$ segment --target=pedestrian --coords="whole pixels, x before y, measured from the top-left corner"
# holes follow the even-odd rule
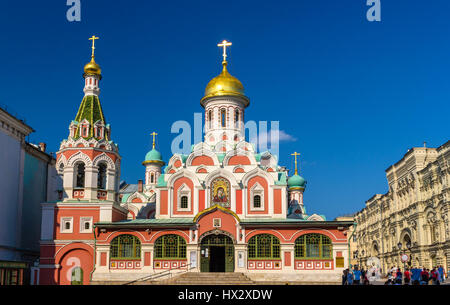
[[[401,268],[398,268],[396,274],[395,283],[401,285],[402,283],[402,273],[400,269]]]
[[[404,273],[404,283],[405,285],[409,285],[410,284],[411,276],[411,271],[410,273],[409,269],[406,269]]]
[[[348,269],[346,269],[343,271],[342,280],[342,285],[346,285],[348,284],[347,281],[347,277]]]
[[[361,279],[361,272],[358,267],[355,267],[355,270],[353,272],[354,281],[353,282],[354,285],[360,285]]]
[[[438,271],[440,275],[441,281],[442,283],[445,282],[445,273],[444,269],[442,265],[440,265],[438,269]]]
[[[422,270],[416,267],[412,269],[411,270],[412,276],[411,274],[412,285],[420,285],[421,276],[421,272]]]
[[[351,270],[348,270],[347,277],[347,285],[353,285],[353,275]]]
[[[420,284],[423,285],[428,285],[429,277],[429,275],[426,268],[423,268],[423,269],[420,274],[421,279]]]
[[[433,285],[440,285],[440,284],[439,280],[438,275],[439,277],[438,272],[436,267],[434,267],[431,272],[431,277]]]

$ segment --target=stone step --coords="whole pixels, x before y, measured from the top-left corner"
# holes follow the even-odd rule
[[[207,273],[189,272],[180,275],[174,278],[170,282],[171,284],[180,285],[251,285],[255,283],[242,273]]]

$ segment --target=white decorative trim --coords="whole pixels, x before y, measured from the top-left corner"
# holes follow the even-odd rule
[[[103,153],[94,158],[93,162],[92,162],[94,166],[98,166],[98,163],[102,161],[106,161],[107,165],[108,165],[108,169],[115,170],[115,164],[112,160],[106,153]]]
[[[264,189],[257,181],[252,187],[250,191],[250,198],[251,202],[250,207],[250,211],[264,211],[265,207],[264,193]],[[259,207],[254,207],[254,196],[255,196],[258,195],[260,196],[261,203],[260,201],[261,206]]]
[[[319,215],[318,214],[314,214],[310,216],[306,219],[309,221],[325,221],[325,219]]]
[[[186,211],[184,212],[190,211],[192,210],[191,193],[191,189],[185,184],[183,184],[178,188],[177,193],[177,210],[180,211]],[[188,200],[188,203],[187,208],[182,208],[181,205],[181,199],[183,196],[187,196]]]
[[[89,166],[92,167],[92,163],[91,159],[87,155],[80,151],[71,156],[67,162],[67,163],[70,167],[74,167],[75,163],[79,161],[83,161],[85,165],[85,166]]]
[[[60,233],[73,233],[73,217],[61,217],[60,220]],[[70,229],[66,229],[66,223],[70,223]]]
[[[91,217],[80,217],[80,233],[92,233],[93,231],[93,217],[89,216]],[[85,229],[85,223],[89,223],[89,229]]]

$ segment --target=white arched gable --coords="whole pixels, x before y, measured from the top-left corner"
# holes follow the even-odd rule
[[[253,145],[251,143],[247,142],[245,140],[240,142],[236,145],[236,149],[240,149],[244,151],[253,152],[255,152]],[[247,149],[247,150],[245,149],[246,147]]]
[[[143,202],[141,203],[145,203],[148,202],[148,198],[146,197],[142,194],[138,192],[136,192],[134,193],[127,198],[127,203],[132,204],[132,200],[137,199],[139,199]]]
[[[99,148],[99,147],[103,145],[103,147],[104,145],[106,150],[112,150],[116,151],[113,148],[113,147],[107,140],[103,139],[99,141],[97,141],[93,139],[91,140],[94,140],[95,147]]]
[[[186,166],[192,166],[192,161],[197,157],[202,156],[206,156],[212,158],[213,161],[215,166],[219,166],[220,164],[216,154],[210,150],[205,150],[196,150],[189,155],[186,161]]]
[[[268,181],[269,186],[274,185],[274,181],[275,182],[273,177],[265,171],[257,167],[244,175],[242,182],[245,185],[247,185],[249,180],[254,177],[260,176],[264,178]]]
[[[223,164],[226,165],[228,165],[229,159],[235,156],[243,156],[248,157],[250,161],[250,165],[257,165],[257,162],[253,152],[246,151],[241,149],[237,149],[239,150],[232,150],[228,152],[225,156],[223,160]]]
[[[212,172],[208,174],[208,175],[205,179],[205,183],[208,187],[211,184],[214,179],[218,177],[222,177],[228,179],[233,187],[238,187],[238,182],[233,174],[229,171],[222,168],[219,168]]]
[[[58,171],[59,171],[60,166],[62,163],[65,168],[67,165],[67,160],[64,154],[61,154],[61,156],[58,160],[55,166]]]
[[[268,168],[270,167],[275,169],[278,163],[278,160],[276,156],[267,151],[261,154],[260,164]]]
[[[179,160],[183,165],[183,161],[182,158],[180,154],[175,154],[169,159],[168,166],[169,167],[177,168],[174,166],[173,166],[176,161]]]
[[[94,166],[98,166],[99,163],[103,161],[107,163],[108,167],[108,169],[115,170],[115,164],[112,160],[106,153],[103,153],[94,158],[93,163]]]
[[[124,207],[128,210],[127,217],[129,219],[130,219],[129,216],[130,216],[130,212],[134,213],[133,214],[136,219],[139,212],[139,208],[132,203],[129,203],[125,206]]]
[[[174,182],[178,179],[182,177],[184,177],[189,178],[193,183],[195,188],[196,187],[201,187],[200,181],[195,173],[187,169],[183,168],[182,169],[178,171],[170,176],[167,182],[167,186],[169,187],[173,186]]]
[[[325,219],[319,215],[318,214],[314,214],[310,216],[306,219],[309,221],[324,221]]]
[[[205,143],[205,142],[201,142],[194,145],[193,149],[194,153],[196,151],[203,150],[208,151],[212,151],[211,149],[211,145]]]
[[[234,146],[229,143],[231,142],[227,141],[219,141],[214,147],[214,151],[217,153],[223,153],[227,151],[235,149],[234,148]],[[224,146],[226,150],[224,152],[222,149]]]
[[[91,159],[87,155],[80,151],[70,157],[67,163],[68,165],[72,167],[74,166],[76,162],[81,161],[83,161],[86,166],[92,166],[93,163],[92,163]]]

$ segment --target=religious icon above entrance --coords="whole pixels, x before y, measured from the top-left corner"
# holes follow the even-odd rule
[[[230,190],[229,183],[226,179],[222,178],[217,178],[212,182],[211,187],[211,206],[218,204],[218,205],[229,208],[230,207],[229,188]]]

